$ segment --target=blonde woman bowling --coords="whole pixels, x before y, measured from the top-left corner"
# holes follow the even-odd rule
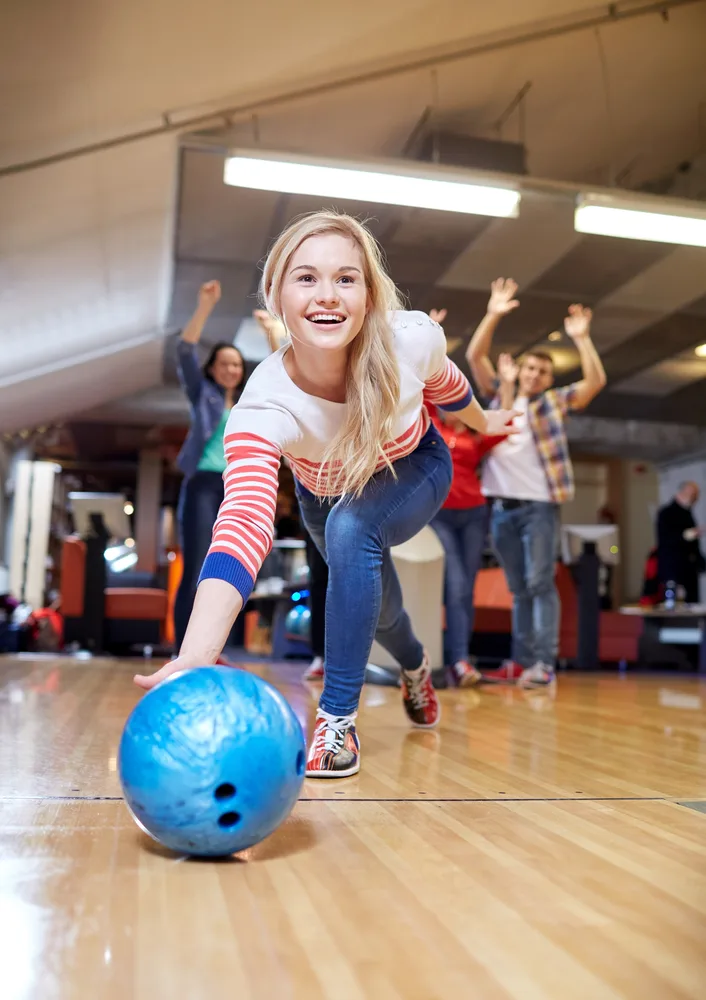
[[[443,330],[424,313],[403,311],[398,291],[383,268],[379,248],[367,229],[352,217],[321,211],[295,221],[278,237],[265,263],[261,291],[268,312],[283,322],[291,340],[259,365],[230,415],[225,432],[225,494],[201,574],[194,607],[179,656],[151,676],[136,676],[138,685],[149,689],[174,672],[216,662],[271,546],[280,460],[286,456],[294,473],[301,511],[308,529],[329,567],[326,613],[325,679],[307,762],[308,777],[345,777],[360,770],[360,748],[355,722],[368,656],[375,638],[401,665],[403,706],[413,726],[433,727],[441,716],[425,652],[412,629],[389,550],[417,534],[441,508],[451,485],[452,463],[446,443],[430,421],[423,400],[450,411],[467,426],[484,434],[507,433],[513,413],[505,410],[482,411],[465,377],[446,355]]]

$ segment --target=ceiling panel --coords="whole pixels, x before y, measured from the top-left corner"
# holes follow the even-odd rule
[[[532,290],[538,294],[567,295],[573,300],[594,304],[619,288],[654,262],[668,255],[672,249],[664,245],[590,235],[584,235],[558,262],[535,283]]]
[[[275,214],[281,196],[275,193],[244,190],[226,185],[223,181],[224,157],[222,153],[187,150],[181,152],[181,184],[176,252],[178,258],[220,261],[258,261],[266,249]]]
[[[617,387],[621,393],[647,394],[657,396],[667,396],[688,385],[706,379],[706,358],[699,358],[692,349],[644,369],[618,383]],[[706,411],[706,400],[704,400],[704,408]]]
[[[689,314],[701,317],[706,319],[706,294],[685,306],[683,311]],[[706,341],[706,332],[704,338]]]
[[[444,271],[455,254],[455,250],[437,246],[432,243],[422,247],[406,246],[392,243],[386,247],[386,258],[390,274],[402,291],[406,292],[411,284],[426,284],[433,286],[438,276]]]
[[[432,245],[460,251],[472,240],[477,241],[492,222],[488,217],[441,211],[427,211],[420,209],[402,209],[396,223],[389,235],[389,243],[410,246],[423,246]]]
[[[497,219],[487,223],[484,232],[464,249],[439,279],[438,284],[445,288],[472,289],[486,289],[497,276],[512,276],[523,289],[527,289],[556,262],[564,257],[581,238],[573,229],[573,203],[570,199],[531,194],[523,195],[519,217],[515,219]]]
[[[703,298],[706,288],[706,248],[686,247],[666,247],[668,252],[599,302],[595,310],[595,341],[602,351],[627,340],[639,331]],[[632,243],[627,240],[613,240],[617,244]],[[668,339],[663,346],[668,350],[671,346]],[[635,341],[634,348],[639,350],[639,344]],[[682,345],[675,347],[679,351]]]

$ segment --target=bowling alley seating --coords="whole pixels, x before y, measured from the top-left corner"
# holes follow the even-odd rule
[[[498,657],[509,655],[509,638],[511,631],[512,596],[508,589],[504,573],[500,566],[479,571],[476,581],[474,597],[475,610],[474,640],[471,651],[481,655],[488,650],[498,651]],[[642,630],[642,619],[602,610],[599,619],[599,660],[603,663],[635,663],[638,659],[638,648]],[[574,661],[577,655],[578,635],[578,604],[576,587],[569,568],[562,563],[557,563],[556,580],[561,602],[561,614],[559,644],[559,661]]]
[[[61,608],[64,620],[64,637],[66,645],[77,643],[81,648],[96,652],[110,651],[121,652],[132,646],[158,645],[162,641],[168,612],[168,595],[165,589],[148,586],[107,586],[107,574],[102,547],[98,546],[92,551],[92,540],[73,535],[64,540],[62,552],[61,597]]]

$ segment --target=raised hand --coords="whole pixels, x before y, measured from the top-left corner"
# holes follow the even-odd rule
[[[514,386],[519,373],[519,367],[509,353],[501,353],[498,359],[497,371],[501,382]]]
[[[565,331],[572,340],[580,339],[589,336],[592,317],[592,310],[576,303],[569,307],[569,313],[564,322]]]
[[[433,321],[441,325],[444,321],[447,315],[447,309],[443,308],[438,310],[436,309],[432,309],[429,311],[429,315],[432,320]]]
[[[512,279],[497,278],[491,285],[491,294],[487,308],[487,313],[496,316],[503,316],[518,308],[520,303],[515,297],[518,290],[518,284]]]
[[[199,306],[212,310],[221,298],[221,286],[219,280],[212,280],[201,285],[199,292]]]
[[[486,419],[485,435],[494,436],[509,435],[515,433],[516,431],[512,423],[515,417],[521,415],[521,411],[515,410],[496,409],[485,411]]]
[[[283,323],[271,315],[268,311],[259,309],[253,311],[253,316],[258,322],[267,337],[270,348],[273,352],[279,349],[285,342],[287,338],[287,332]]]

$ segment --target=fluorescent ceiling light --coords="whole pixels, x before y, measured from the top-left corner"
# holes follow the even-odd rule
[[[286,154],[258,157],[234,152],[225,162],[224,182],[229,185],[267,191],[403,206],[498,217],[517,216],[520,193],[512,188],[481,185],[460,180],[416,175],[402,167],[337,166],[325,161],[283,158]]]
[[[636,203],[616,197],[594,196],[589,195],[579,199],[575,212],[575,228],[577,232],[622,238],[693,246],[706,247],[706,214],[696,214],[681,206],[674,212],[662,212],[638,207]]]

